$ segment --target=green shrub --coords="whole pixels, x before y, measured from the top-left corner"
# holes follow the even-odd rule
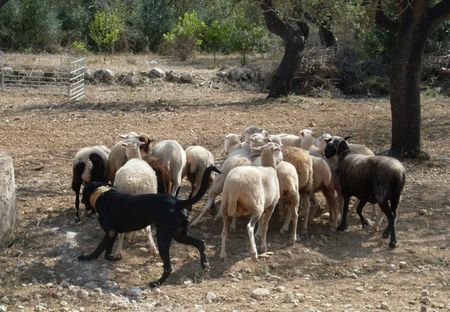
[[[87,48],[85,42],[76,40],[72,42],[72,48],[75,52],[75,53],[79,54],[83,54],[87,52]]]
[[[205,23],[199,18],[196,12],[189,13],[185,13],[183,17],[180,17],[178,23],[174,26],[170,32],[163,35],[163,50],[169,54],[183,61],[187,59],[202,45],[205,32],[207,28]]]
[[[108,50],[112,52],[114,44],[118,39],[120,34],[122,31],[124,26],[122,21],[116,13],[109,11],[98,11],[95,15],[89,26],[89,34],[92,39],[95,43],[100,51],[104,51]]]

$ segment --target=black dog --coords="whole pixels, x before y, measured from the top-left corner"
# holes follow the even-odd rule
[[[90,260],[98,258],[104,250],[106,260],[119,260],[121,257],[114,257],[111,253],[114,242],[118,234],[142,229],[149,225],[155,224],[156,228],[158,249],[164,265],[164,270],[160,279],[150,283],[150,287],[157,287],[163,284],[172,271],[169,250],[172,239],[183,244],[195,246],[200,251],[200,259],[202,267],[205,271],[209,270],[209,265],[205,253],[205,242],[191,236],[188,232],[188,218],[186,209],[201,199],[207,190],[209,177],[212,171],[221,173],[215,166],[209,166],[203,175],[200,189],[196,195],[186,200],[181,200],[167,194],[144,194],[135,196],[121,193],[111,187],[99,182],[91,182],[84,188],[82,200],[88,210],[95,209],[99,215],[99,222],[106,235],[92,254],[79,256],[78,260]]]

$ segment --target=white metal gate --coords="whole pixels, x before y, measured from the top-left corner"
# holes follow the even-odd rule
[[[31,91],[48,94],[60,94],[66,96],[71,100],[77,100],[83,98],[85,94],[85,83],[84,79],[85,71],[85,58],[66,55],[37,55],[0,53],[0,69],[1,73],[0,80],[0,86],[2,90],[6,90],[16,88],[25,88]]]

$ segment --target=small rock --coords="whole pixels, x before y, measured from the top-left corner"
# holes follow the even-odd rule
[[[395,264],[391,264],[387,267],[386,271],[388,272],[392,272],[391,273],[396,271],[396,266]]]
[[[364,290],[365,289],[361,286],[359,286],[354,289],[358,292],[363,292]]]
[[[6,295],[2,297],[1,301],[6,304],[9,304],[10,302],[10,300]]]
[[[381,309],[384,310],[390,310],[390,305],[389,307],[388,303],[384,302],[382,302],[380,306]]]
[[[185,276],[182,276],[180,279],[180,283],[184,284],[185,285],[189,285],[193,283],[193,280]]]
[[[6,312],[7,311],[7,307],[4,305],[0,304],[0,312]]]
[[[429,214],[428,210],[424,209],[422,209],[419,211],[419,215],[422,216],[428,216]]]
[[[151,69],[150,73],[150,77],[160,78],[164,78],[166,77],[166,73],[161,69],[156,67],[152,69]]]
[[[251,297],[257,300],[263,300],[270,295],[270,290],[266,288],[257,288],[252,291]]]
[[[142,293],[143,290],[140,288],[130,288],[125,290],[125,295],[128,296],[135,297],[139,297]]]
[[[123,81],[124,84],[130,86],[135,87],[139,84],[140,80],[139,74],[138,76],[135,72],[131,72],[126,74],[122,81]]]
[[[431,301],[430,300],[427,296],[422,296],[420,299],[420,303],[426,305],[430,305]]]
[[[427,312],[427,307],[425,306],[421,306],[420,311],[423,312]]]
[[[83,298],[87,298],[89,296],[89,292],[83,289],[80,289],[77,293],[78,297]]]
[[[93,292],[94,291],[100,295],[104,294],[102,293],[102,289],[98,287],[94,287],[96,288],[93,288]]]
[[[291,292],[289,292],[285,294],[284,301],[282,302],[287,303],[299,304],[297,303],[299,302],[296,298],[295,294]]]
[[[283,286],[278,286],[274,288],[274,291],[279,292],[285,292],[285,287]]]
[[[403,261],[400,261],[399,264],[399,268],[402,269],[406,269],[408,267],[407,262]]]
[[[300,293],[295,293],[295,297],[300,301],[298,302],[304,302],[306,300],[306,296],[304,294]]]
[[[316,123],[312,121],[309,123],[309,127],[316,127]]]
[[[429,293],[427,289],[423,289],[421,292],[421,296],[426,297],[430,296],[429,295]]]
[[[206,295],[206,300],[210,303],[211,303],[217,300],[217,296],[214,292],[210,291],[208,291]]]
[[[193,79],[193,75],[190,73],[183,73],[180,78],[180,82],[185,83],[192,83],[194,78]]]

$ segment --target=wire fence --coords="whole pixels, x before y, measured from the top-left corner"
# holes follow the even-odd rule
[[[39,93],[50,94],[59,94],[64,96],[71,100],[77,100],[83,98],[85,94],[85,82],[84,78],[85,72],[85,58],[67,55],[40,55],[18,54],[0,53],[0,88],[5,91],[16,88],[22,88]]]

